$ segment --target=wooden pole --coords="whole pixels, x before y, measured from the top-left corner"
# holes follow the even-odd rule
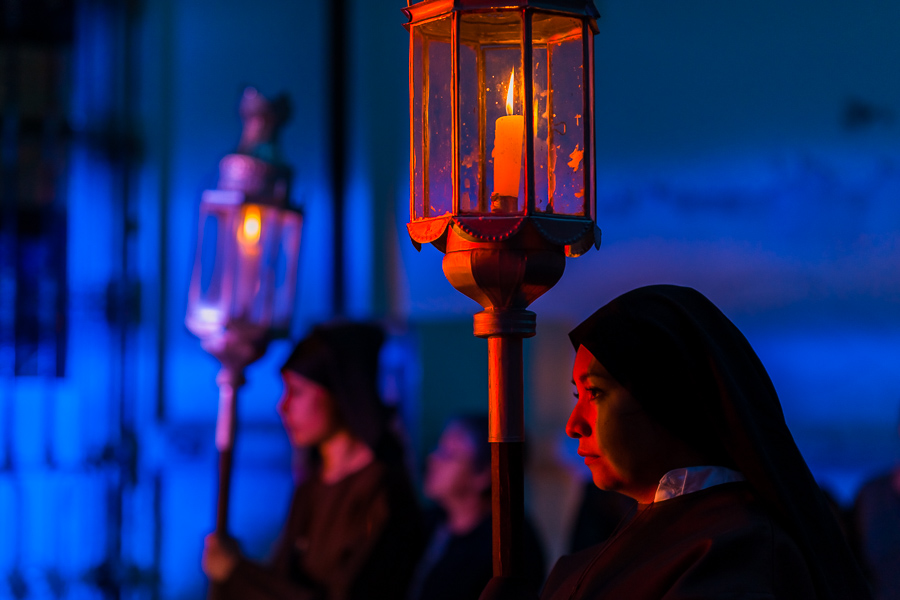
[[[237,390],[243,382],[243,377],[232,368],[223,367],[217,377],[217,382],[219,389],[219,403],[216,428],[216,445],[218,452],[218,485],[215,533],[222,538],[228,537],[228,519],[234,444],[236,436],[237,412]]]
[[[492,482],[493,576],[498,577],[524,577],[522,561],[522,534],[524,523],[524,481],[522,448],[524,437],[523,403],[523,341],[521,337],[502,335],[488,338],[489,381],[489,439],[492,450]]]
[[[480,596],[481,600],[522,600],[537,595],[525,585],[523,541],[524,537],[524,474],[523,469],[524,413],[523,338],[535,336],[537,316],[525,308],[560,279],[565,267],[564,248],[546,242],[534,228],[526,227],[509,240],[479,241],[450,229],[446,242],[446,253],[442,264],[445,276],[455,288],[481,304],[484,310],[474,315],[474,336],[488,339],[489,381],[489,439],[492,449],[493,578]]]
[[[219,390],[219,402],[216,426],[215,440],[218,453],[218,474],[215,535],[224,543],[229,538],[228,523],[234,445],[237,431],[237,390],[244,382],[243,369],[223,366],[216,379]],[[221,584],[210,582],[207,596],[208,600],[216,600],[224,596]]]

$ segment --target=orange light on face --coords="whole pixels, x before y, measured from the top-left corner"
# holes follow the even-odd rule
[[[261,216],[260,209],[255,206],[248,206],[245,211],[243,223],[239,232],[239,240],[242,245],[255,245],[259,242],[261,231]]]

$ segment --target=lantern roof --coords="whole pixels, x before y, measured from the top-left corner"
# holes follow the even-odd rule
[[[425,0],[415,3],[411,0],[407,0],[409,5],[402,11],[407,15],[410,24],[462,11],[473,12],[512,9],[535,9],[563,13],[590,18],[592,23],[600,16],[592,0]]]

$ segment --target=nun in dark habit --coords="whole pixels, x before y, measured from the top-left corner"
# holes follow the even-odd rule
[[[271,561],[263,566],[240,555],[235,545],[210,534],[206,539],[202,565],[209,579],[216,584],[219,600],[330,600],[403,599],[423,543],[419,508],[407,474],[401,446],[391,428],[389,412],[381,402],[377,389],[378,356],[384,337],[381,329],[371,325],[349,323],[316,327],[294,350],[282,368],[285,391],[277,407],[292,446],[306,451],[309,458],[305,476],[295,490],[287,520]]]
[[[762,364],[741,332],[707,298],[693,289],[666,284],[635,289],[608,303],[569,334],[577,352],[572,373],[578,399],[566,426],[598,487],[627,495],[638,502],[636,512],[604,543],[559,559],[545,585],[541,600],[584,599],[823,599],[862,600],[872,596],[829,508],[786,426],[778,397]]]

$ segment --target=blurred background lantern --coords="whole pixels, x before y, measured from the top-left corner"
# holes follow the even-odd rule
[[[258,330],[270,338],[287,335],[291,320],[296,286],[296,271],[302,219],[300,213],[287,207],[263,203],[274,199],[262,198],[237,190],[218,189],[205,191],[200,204],[198,243],[189,294],[186,324],[190,331],[203,340],[205,349],[214,353],[215,340],[236,329],[251,331]],[[237,161],[260,162],[251,157],[234,154],[223,159],[222,168],[234,168]]]
[[[299,211],[287,206],[292,172],[281,160],[276,143],[278,129],[288,117],[288,104],[284,95],[269,102],[253,88],[247,88],[242,97],[240,111],[244,128],[238,151],[222,158],[217,189],[204,191],[200,206],[198,240],[187,306],[186,327],[201,339],[202,347],[221,362],[222,367],[217,379],[220,395],[215,445],[219,451],[219,488],[216,527],[217,534],[226,534],[232,457],[236,425],[236,391],[244,382],[244,368],[264,354],[271,339],[288,335],[293,314],[302,217]]]
[[[593,38],[598,14],[591,0],[515,0],[499,3],[488,0],[426,0],[406,7],[410,37],[410,236],[417,247],[430,242],[445,254],[442,267],[448,280],[458,290],[480,303],[485,310],[475,315],[474,334],[488,339],[490,440],[492,444],[492,505],[494,524],[494,580],[488,589],[501,590],[500,578],[520,578],[523,490],[522,444],[524,439],[522,339],[535,334],[535,314],[525,308],[559,280],[565,268],[565,256],[579,256],[601,241],[595,222],[595,189],[593,103]]]

